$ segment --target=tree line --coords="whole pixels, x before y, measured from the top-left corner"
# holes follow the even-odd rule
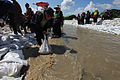
[[[114,18],[120,18],[120,10],[118,9],[111,9],[113,19]],[[73,15],[68,16],[64,16],[64,20],[70,20],[78,18],[77,17],[77,16],[73,14]],[[102,15],[106,10],[102,12],[99,14]]]

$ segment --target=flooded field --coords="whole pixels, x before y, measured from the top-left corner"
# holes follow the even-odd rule
[[[120,35],[116,35],[99,32],[92,30],[77,28],[73,26],[67,25],[64,26],[64,31],[66,34],[61,38],[56,39],[54,38],[49,40],[50,43],[52,47],[53,51],[54,54],[50,55],[38,55],[34,57],[30,57],[33,56],[29,54],[39,54],[34,50],[38,50],[36,49],[26,49],[25,52],[26,56],[29,56],[29,58],[25,58],[29,61],[30,66],[27,72],[26,79],[27,80],[120,80]]]

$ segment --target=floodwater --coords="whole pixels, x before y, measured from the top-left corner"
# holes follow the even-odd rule
[[[46,69],[44,69],[44,72],[42,72],[42,78],[33,79],[29,79],[29,78],[26,80],[120,80],[120,35],[109,34],[101,32],[97,32],[97,31],[80,28],[75,27],[77,26],[65,25],[64,28],[64,32],[66,33],[63,37],[63,38],[49,40],[51,45],[53,49],[54,54],[48,56],[52,57],[52,62],[54,62],[50,64],[53,64]],[[32,60],[33,63],[29,63],[33,65],[34,63],[34,60]],[[35,75],[31,75],[27,77],[34,76]],[[36,73],[40,71],[35,70],[37,71]],[[42,70],[44,68],[43,66]],[[42,56],[44,56],[43,54]],[[32,72],[34,72],[33,70]],[[40,72],[39,74],[41,74]],[[43,57],[42,58],[43,60]],[[35,66],[34,67],[35,69]],[[32,71],[32,68],[31,69]]]

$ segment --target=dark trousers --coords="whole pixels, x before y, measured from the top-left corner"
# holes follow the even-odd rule
[[[89,24],[90,22],[90,18],[86,18],[86,24]]]
[[[15,22],[16,19],[14,17],[16,16],[12,14],[9,15],[10,19],[10,25],[14,32],[14,34],[18,34],[18,31],[21,35],[22,33],[20,29],[20,25],[19,25],[16,23]]]
[[[84,19],[80,19],[80,24],[84,25]]]
[[[19,27],[19,26],[12,25],[14,26],[12,26],[13,28],[14,34],[18,34],[18,32],[23,35]]]
[[[80,24],[80,20],[78,20],[78,26]]]
[[[30,30],[32,34],[34,31],[33,27],[30,20],[28,20],[24,22],[23,28],[25,33],[27,33],[27,28],[26,30],[27,27],[27,25]]]
[[[36,35],[36,40],[39,45],[43,44],[42,43],[42,39],[44,39],[43,29],[41,28],[39,24],[30,24],[35,27],[33,28]]]
[[[53,32],[55,36],[61,37],[61,23],[55,23],[53,26]]]
[[[94,23],[97,23],[97,17],[94,17],[93,19]]]

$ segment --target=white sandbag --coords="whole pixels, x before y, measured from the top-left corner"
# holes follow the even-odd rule
[[[4,57],[4,59],[10,57],[18,58],[23,59],[24,59],[23,51],[21,50],[13,50],[15,51],[8,52]]]
[[[3,35],[1,38],[2,41],[7,41],[9,37],[10,36]]]
[[[34,38],[35,37],[35,33],[30,33],[32,34],[25,34],[25,37],[30,38]]]
[[[1,56],[5,54],[9,51],[7,47],[5,48],[0,49],[0,58],[1,60]]]
[[[28,41],[27,40],[24,44],[25,49],[26,47],[30,47],[34,44]]]
[[[40,47],[38,52],[44,54],[52,53],[52,49],[48,42],[48,40],[46,40],[46,36],[41,46]]]
[[[1,80],[22,80],[22,77],[17,78],[5,76],[3,76],[2,79],[0,79]]]
[[[13,39],[13,42],[20,42],[20,40],[18,39]]]
[[[10,50],[11,51],[15,50],[19,50],[22,49],[22,45],[20,43],[16,42],[13,43],[9,45],[8,46]]]
[[[8,52],[0,62],[0,63],[4,63],[5,62],[9,63],[13,62],[22,64],[23,65],[27,66],[27,61],[22,59],[24,59],[24,58],[22,50],[13,50],[15,51]]]
[[[10,44],[11,40],[9,37],[9,36],[4,35],[1,37],[0,44],[1,45]]]
[[[23,65],[19,63],[8,63],[4,62],[6,63],[0,63],[0,78],[2,78],[4,76],[11,76],[18,77],[21,69]]]
[[[24,36],[19,39],[19,40],[23,42],[25,42],[29,40],[29,37],[24,37]]]
[[[7,57],[9,58],[6,58],[0,61],[0,65],[2,63],[8,62],[6,63],[19,63],[26,66],[28,65],[26,60],[23,60],[19,58]]]
[[[2,29],[2,33],[5,34],[9,34],[11,31],[9,27],[5,25]]]

